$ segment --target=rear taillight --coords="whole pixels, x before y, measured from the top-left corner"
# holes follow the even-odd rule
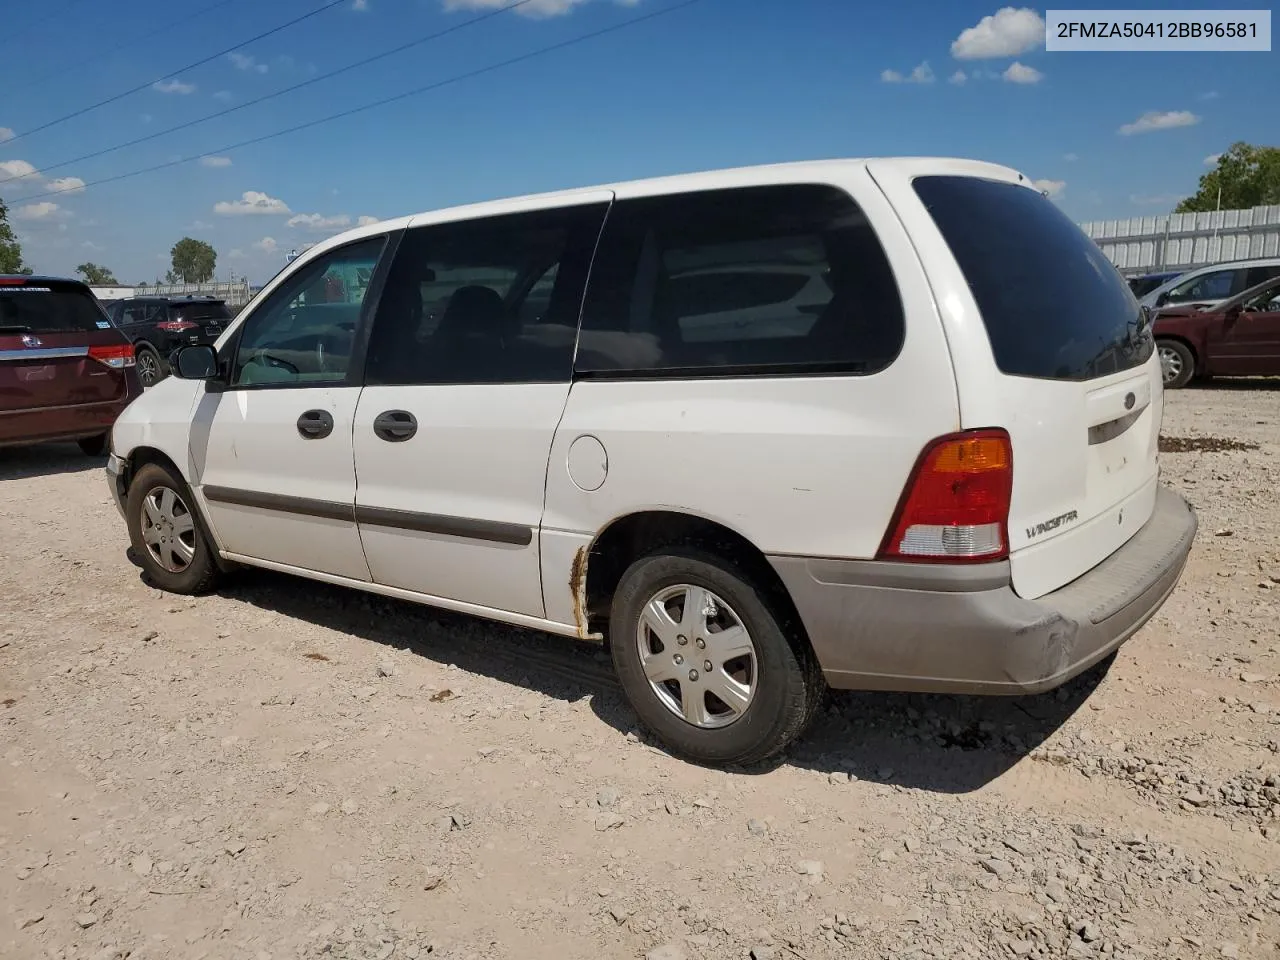
[[[997,560],[1008,556],[1007,524],[1012,488],[1012,454],[1009,436],[1004,430],[992,429],[961,432],[939,438],[926,447],[916,464],[879,554],[882,559],[959,563]]]
[[[169,332],[182,332],[197,328],[198,324],[188,321],[164,321],[156,324],[157,329],[163,330]]]
[[[88,354],[90,358],[114,369],[118,369],[135,366],[135,360],[134,347],[130,344],[122,345],[90,346]]]

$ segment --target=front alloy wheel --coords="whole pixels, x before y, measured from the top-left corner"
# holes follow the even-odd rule
[[[194,519],[189,509],[178,493],[166,486],[156,486],[144,496],[141,520],[142,536],[148,552],[155,561],[168,572],[178,574],[186,570],[194,559],[196,546],[195,540],[196,534]]]

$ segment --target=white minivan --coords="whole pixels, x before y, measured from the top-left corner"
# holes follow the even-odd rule
[[[1146,315],[1101,250],[1017,171],[985,163],[937,158],[801,163],[682,176],[460,207],[364,226],[313,247],[270,282],[213,346],[188,346],[174,355],[173,374],[131,405],[115,425],[108,474],[138,561],[154,585],[177,592],[207,591],[232,566],[252,565],[606,644],[637,715],[673,752],[703,763],[752,763],[778,753],[807,726],[827,688],[1018,694],[1049,690],[1108,657],[1156,611],[1176,585],[1197,529],[1193,510],[1158,480],[1162,377]]]

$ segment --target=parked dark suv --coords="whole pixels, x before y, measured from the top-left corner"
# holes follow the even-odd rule
[[[51,440],[76,440],[87,455],[98,455],[105,451],[110,430],[120,412],[142,392],[135,371],[134,348],[118,329],[114,329],[88,287],[77,280],[0,275],[0,447]]]
[[[113,301],[107,308],[112,321],[135,344],[139,376],[144,386],[151,386],[169,374],[168,358],[175,349],[192,344],[212,344],[221,334],[232,317],[224,300],[199,297],[152,297],[142,296]]]

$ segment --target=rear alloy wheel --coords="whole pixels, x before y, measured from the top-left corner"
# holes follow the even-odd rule
[[[612,657],[626,695],[642,722],[674,753],[697,762],[712,764],[750,764],[764,761],[782,751],[804,731],[826,692],[823,677],[805,640],[789,640],[770,605],[746,574],[714,555],[696,550],[675,550],[639,559],[625,572],[613,599],[609,634]]]
[[[1164,386],[1169,389],[1179,389],[1186,386],[1195,374],[1195,356],[1182,341],[1163,339],[1158,341],[1158,350]]]
[[[138,350],[136,357],[136,364],[140,381],[145,388],[152,387],[166,376],[168,371],[159,355],[149,347],[145,347]]]
[[[185,482],[171,470],[159,464],[148,464],[141,469],[131,483],[127,496],[126,515],[132,549],[147,576],[160,588],[175,593],[193,594],[207,591],[215,585],[219,574],[211,542],[198,515],[192,509],[193,497]]]

